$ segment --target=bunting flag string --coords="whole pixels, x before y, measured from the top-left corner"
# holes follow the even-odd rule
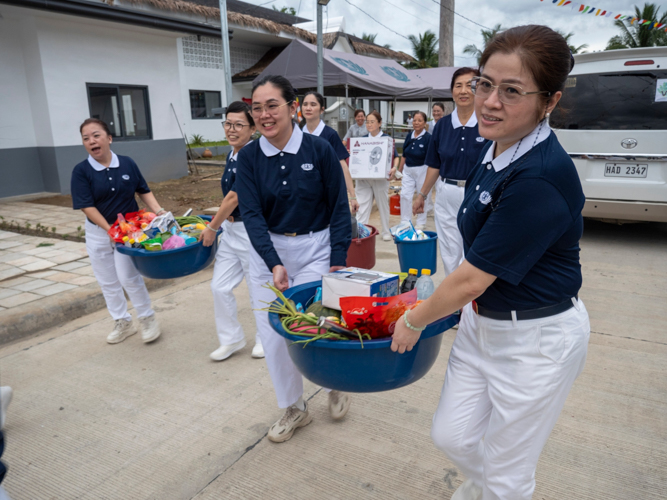
[[[638,26],[647,26],[649,30],[652,29],[663,30],[667,33],[667,23],[660,23],[654,20],[641,19],[632,15],[625,15],[616,13],[589,5],[573,2],[569,0],[550,0],[558,7],[564,7],[569,6],[572,10],[582,14],[594,14],[594,16],[599,17],[613,18],[613,19],[628,23],[633,26],[636,21]]]

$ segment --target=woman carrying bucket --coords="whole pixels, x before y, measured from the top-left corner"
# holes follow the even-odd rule
[[[297,285],[322,279],[322,275],[344,268],[351,239],[351,224],[344,178],[340,163],[332,147],[325,141],[302,132],[293,120],[296,109],[296,95],[290,82],[282,76],[267,76],[255,84],[252,93],[252,116],[262,137],[239,152],[236,185],[241,211],[252,246],[250,258],[250,281],[256,308],[255,317],[279,407],[286,409],[284,415],[269,429],[268,438],[274,442],[288,441],[297,428],[307,425],[312,419],[303,396],[303,378],[290,358],[285,340],[269,324],[267,312],[258,310],[275,299],[275,294],[264,286],[269,281],[282,291]],[[350,397],[337,391],[329,391],[329,412],[334,419],[340,419],[348,412]]]
[[[331,144],[340,162],[344,175],[350,202],[350,207],[353,214],[357,212],[359,208],[359,204],[356,197],[354,184],[346,160],[350,156],[342,142],[337,132],[322,121],[321,116],[324,111],[324,97],[320,94],[314,91],[310,91],[305,94],[301,105],[302,113],[305,119],[305,123],[302,128],[302,132],[320,137]]]
[[[225,171],[221,179],[221,186],[224,199],[216,215],[202,234],[203,246],[211,246],[214,242],[221,225],[224,230],[215,258],[214,271],[211,286],[214,299],[214,309],[216,328],[220,346],[210,354],[210,359],[221,362],[245,347],[246,343],[242,327],[237,317],[237,307],[233,291],[245,277],[248,285],[252,305],[252,289],[249,284],[249,266],[250,242],[238,205],[238,198],[235,187],[238,155],[242,148],[251,142],[252,135],[255,131],[255,124],[248,105],[237,100],[227,107],[226,120],[223,124],[227,139],[233,150],[228,154]],[[256,333],[254,346],[251,354],[253,358],[264,358],[264,352],[259,335]]]
[[[71,180],[71,192],[74,209],[81,209],[86,216],[85,229],[86,247],[94,274],[102,290],[108,310],[115,322],[113,331],[107,336],[107,343],[115,344],[136,333],[137,329],[128,310],[124,290],[128,295],[137,313],[143,342],[148,343],[157,339],[161,333],[144,281],[128,256],[115,251],[115,243],[107,233],[119,214],[139,211],[135,196],[136,192],[147,207],[158,215],[164,211],[155,199],[135,162],[129,157],[117,155],[111,151],[112,135],[106,123],[96,118],[88,118],[81,124],[80,129],[83,144],[89,154],[88,158],[74,167]]]
[[[473,80],[474,101],[481,134],[490,140],[468,179],[458,221],[465,247],[465,261],[443,281],[435,293],[397,322],[391,349],[402,353],[412,348],[427,325],[463,307],[460,325],[450,354],[444,386],[430,433],[436,446],[449,456],[467,478],[451,499],[531,499],[534,490],[536,464],[574,382],[584,367],[590,330],[588,314],[578,295],[582,282],[578,243],[583,231],[582,211],[585,198],[575,166],[548,125],[548,117],[559,101],[574,61],[564,37],[547,27],[534,25],[512,28],[496,35],[481,56],[481,76]]]
[[[426,114],[420,111],[415,113],[413,120],[413,130],[408,135],[404,143],[403,152],[398,169],[403,174],[401,194],[401,221],[411,221],[413,197],[416,190],[423,185],[428,168],[425,164],[425,159],[431,139],[431,134],[425,130]],[[418,215],[416,229],[424,230],[427,213],[433,208],[429,191],[426,201],[426,209]],[[396,169],[391,169],[390,178],[394,175]]]
[[[389,215],[389,198],[388,194],[389,186],[389,179],[358,179],[356,185],[356,191],[359,202],[359,210],[357,214],[357,221],[363,224],[368,224],[372,209],[374,198],[377,204],[380,215],[382,227],[381,231],[383,241],[390,241],[392,238],[390,234]],[[389,137],[388,134],[383,133],[381,129],[382,118],[378,111],[374,111],[369,113],[366,119],[366,126],[369,132],[366,137]],[[397,162],[397,157],[395,148],[392,139],[393,160],[395,169]]]
[[[480,153],[485,144],[485,139],[479,135],[473,97],[470,87],[472,78],[479,75],[479,70],[464,67],[455,71],[452,77],[451,88],[456,107],[453,113],[441,119],[435,127],[425,162],[429,166],[424,182],[420,187],[419,196],[413,201],[413,214],[423,214],[424,204],[433,186],[436,185],[436,191],[434,213],[440,251],[446,276],[451,274],[458,266],[463,256],[463,246],[461,236],[457,226],[456,217],[463,198],[466,180]]]

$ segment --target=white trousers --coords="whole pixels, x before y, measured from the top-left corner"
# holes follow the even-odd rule
[[[252,290],[249,277],[249,265],[251,244],[243,222],[234,222],[224,221],[223,226],[224,231],[215,257],[215,263],[211,285],[214,301],[214,310],[217,334],[221,346],[230,345],[241,341],[245,338],[243,330],[237,316],[237,305],[233,290],[240,285],[245,276],[248,287],[251,303],[251,307],[255,307],[252,297]],[[256,333],[255,342],[259,343],[259,338]]]
[[[85,229],[86,248],[89,256],[94,274],[101,288],[109,312],[114,320],[122,319],[131,320],[131,316],[128,311],[127,302],[123,290],[126,291],[140,319],[154,314],[151,305],[151,301],[143,279],[133,264],[129,256],[117,253],[108,235],[102,228],[86,220]]]
[[[401,202],[401,221],[410,221],[412,218],[412,207],[414,194],[419,191],[423,184],[429,167],[425,165],[424,166],[412,167],[405,166],[403,170],[402,186],[400,198]],[[422,226],[426,224],[427,219],[427,215],[433,208],[433,204],[430,191],[425,201],[424,212],[416,216],[416,224]]]
[[[358,202],[360,207],[356,217],[358,222],[368,224],[372,209],[374,198],[378,207],[382,227],[380,231],[380,235],[390,234],[389,215],[389,197],[388,193],[389,185],[389,181],[385,179],[360,179],[356,181],[355,190]]]
[[[320,232],[292,237],[270,233],[273,244],[288,274],[290,287],[309,282],[320,280],[330,269],[330,237],[329,228]],[[255,318],[260,339],[264,349],[268,369],[271,377],[279,408],[286,408],[297,402],[303,394],[303,377],[290,358],[284,337],[280,336],[269,324],[267,312],[255,310]],[[250,262],[250,278],[253,295],[256,304],[255,309],[268,307],[268,303],[276,299],[275,293],[261,285],[273,282],[273,273],[252,247],[251,249]]]
[[[463,258],[463,241],[457,223],[457,215],[464,198],[464,188],[445,183],[440,177],[436,182],[436,195],[434,211],[435,215],[435,224],[438,237],[440,251],[446,276],[452,273],[460,264]]]
[[[463,310],[461,322],[451,351],[442,393],[433,421],[431,436],[437,448],[445,452],[465,475],[483,488],[483,500],[529,500],[535,488],[535,470],[541,452],[558,418],[571,387],[584,367],[590,330],[589,317],[582,301],[577,301],[577,307],[547,318],[515,322],[494,320],[476,315],[469,303]]]

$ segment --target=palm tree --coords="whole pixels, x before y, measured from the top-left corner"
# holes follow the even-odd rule
[[[279,9],[274,6],[272,6],[273,10],[291,15],[296,16],[296,10],[292,7],[286,7],[286,6]]]
[[[650,25],[640,25],[636,22],[629,26],[624,21],[616,20],[615,25],[619,28],[620,33],[609,40],[605,50],[611,50],[629,48],[660,46],[667,46],[667,34],[662,30],[652,30]],[[635,17],[661,23],[667,23],[667,12],[658,18],[660,7],[655,4],[645,3],[641,10],[638,6],[635,6]]]
[[[406,64],[405,67],[409,69],[438,67],[438,40],[433,32],[428,29],[423,35],[419,33],[419,39],[412,34],[408,37],[412,45],[412,49],[415,60]]]
[[[579,46],[572,45],[570,42],[571,37],[575,34],[571,32],[567,34],[560,30],[554,30],[562,36],[563,36],[572,54],[576,54],[580,53],[584,49],[588,48],[588,44],[583,44]]]
[[[481,29],[481,33],[484,42],[484,46],[480,49],[476,45],[472,44],[466,45],[462,52],[476,58],[479,65],[483,51],[488,44],[498,32],[503,31],[501,24],[496,24],[491,30]]]
[[[362,37],[362,39],[371,43],[375,43],[376,37],[377,37],[377,33],[373,34],[368,34],[364,32],[363,31],[361,39]],[[386,44],[382,45],[384,48],[389,49],[391,48],[390,44]]]

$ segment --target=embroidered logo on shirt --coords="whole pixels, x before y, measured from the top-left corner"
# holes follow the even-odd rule
[[[485,139],[484,138],[480,136],[481,137],[477,137],[476,140],[476,141],[482,143],[480,142],[484,142]]]
[[[129,180],[130,178],[130,176],[126,174],[124,175],[122,175],[122,179],[125,180]]]
[[[479,200],[482,204],[487,205],[492,201],[492,197],[488,191],[483,191],[480,195]]]
[[[422,148],[425,146],[422,144],[418,145]]]
[[[234,173],[236,173],[237,169],[235,168],[233,168],[232,171]]]
[[[311,164],[307,163],[308,164],[302,164],[301,167],[304,171],[309,171],[313,170],[314,166],[315,165]]]

